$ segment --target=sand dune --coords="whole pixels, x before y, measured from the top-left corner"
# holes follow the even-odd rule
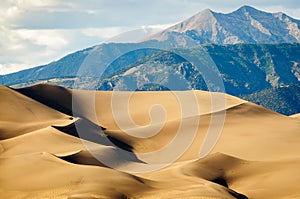
[[[34,100],[19,93],[9,88],[4,86],[0,86],[0,92],[1,96],[0,101],[0,133],[1,139],[11,138],[19,135],[43,128],[53,124],[63,124],[70,119],[70,116],[62,113]]]
[[[235,97],[218,93],[210,93],[202,91],[162,92],[135,92],[75,91],[51,85],[38,85],[17,90],[2,86],[0,90],[0,198],[203,198],[229,198],[300,198],[300,172],[300,123],[298,115],[287,117]],[[209,129],[220,130],[221,134],[215,146],[207,157],[198,158]],[[128,168],[140,169],[150,165],[153,171],[137,173],[127,171]],[[178,150],[182,153],[171,164],[167,164]],[[109,160],[111,164],[107,165],[105,160]],[[172,149],[164,151],[168,146]]]
[[[300,113],[296,114],[289,116],[296,119],[300,119]]]
[[[54,109],[67,114],[72,114],[72,91],[66,88],[61,87],[52,85],[39,84],[30,87],[18,89],[15,90],[22,94],[27,96],[48,106]]]
[[[77,138],[72,136],[67,135],[58,131],[51,127],[47,127],[42,129],[38,130],[22,135],[13,138],[2,140],[1,139],[0,144],[4,149],[1,154],[1,157],[7,157],[19,155],[28,153],[43,152],[47,152],[56,155],[68,154],[82,150],[83,148],[81,141]]]

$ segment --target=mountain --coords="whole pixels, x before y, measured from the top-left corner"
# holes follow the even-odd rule
[[[146,40],[156,40],[163,41],[167,40],[180,46],[188,46],[193,41],[199,44],[207,43],[224,44],[249,43],[285,43],[300,42],[300,21],[292,18],[283,13],[269,13],[261,11],[249,6],[244,6],[229,14],[217,13],[207,9],[197,14],[186,20],[150,37]]]
[[[80,51],[70,56],[64,58],[47,66],[31,69],[21,72],[5,76],[11,83],[7,84],[16,87],[27,86],[38,83],[51,83],[66,87],[72,87],[75,81],[88,81],[82,84],[81,89],[89,88],[96,89],[112,90],[116,82],[125,78],[136,81],[133,88],[143,89],[138,86],[139,84],[155,82],[167,85],[174,84],[168,82],[170,75],[182,76],[188,80],[189,85],[182,88],[178,87],[174,90],[195,89],[207,90],[194,64],[184,59],[179,55],[184,55],[188,56],[203,51],[207,53],[218,69],[224,83],[225,87],[227,93],[238,96],[255,92],[269,88],[292,84],[296,85],[299,84],[300,74],[299,64],[300,44],[296,43],[294,44],[245,44],[225,45],[207,44],[192,48],[185,48],[168,51],[153,49],[142,49],[131,51],[119,57],[110,64],[103,73],[101,78],[96,75],[100,71],[94,70],[86,75],[76,76],[76,71],[59,71],[59,69],[68,69],[71,63],[78,68],[82,64],[85,54],[93,50]],[[15,83],[13,75],[25,76],[25,81],[18,77]],[[123,84],[122,90],[131,90],[133,89],[125,86],[129,84]],[[82,59],[75,60],[71,59],[75,54]],[[113,86],[103,88],[103,83],[112,85]],[[141,73],[145,74],[144,78],[139,74]],[[165,81],[159,81],[160,76]],[[105,55],[109,58],[106,52],[101,58]],[[206,67],[201,64],[200,68]],[[103,49],[105,45],[98,49]],[[36,78],[40,75],[42,78]],[[112,45],[108,45],[112,49]]]
[[[299,55],[300,51],[300,44],[245,44],[228,45],[224,46],[210,44],[193,48],[183,49],[179,49],[174,53],[166,51],[159,52],[118,70],[108,78],[103,79],[113,86],[110,88],[101,88],[107,90],[112,90],[118,81],[122,82],[120,90],[132,90],[136,88],[143,90],[139,85],[153,82],[165,85],[175,90],[196,89],[207,90],[203,77],[205,73],[196,70],[210,70],[201,64],[198,68],[193,64],[175,53],[180,51],[180,55],[192,55],[204,49],[217,66],[218,72],[224,84],[226,92],[233,95],[238,96],[251,93],[273,87],[275,88],[284,85],[299,84],[299,68],[298,63],[300,63]],[[179,83],[181,78],[187,80],[188,85],[183,85]],[[131,82],[126,84],[126,79]],[[145,75],[141,79],[141,73]]]
[[[86,57],[89,56],[90,63],[84,63],[91,65],[85,69],[83,76],[92,76],[112,62],[112,57],[116,57],[120,56],[124,53],[134,49],[148,47],[163,49],[168,49],[176,47],[194,47],[203,43],[225,44],[248,43],[288,43],[300,41],[300,21],[292,18],[282,13],[267,13],[248,6],[244,6],[239,9],[231,13],[227,14],[217,13],[207,9],[180,23],[150,37],[144,39],[143,42],[123,44],[117,43],[102,44],[70,54],[57,61],[53,62],[49,64],[7,75],[0,76],[0,84],[11,85],[32,81],[55,78],[62,78],[76,76],[80,67],[83,63]],[[91,60],[91,54],[95,57]]]
[[[282,114],[291,115],[296,113],[300,113],[300,86],[290,85],[286,86],[285,86],[274,88],[268,88],[248,95],[240,96],[244,99],[255,103]]]
[[[0,83],[17,88],[43,83],[48,83],[70,88],[106,90],[183,90],[196,89],[225,92],[237,96],[245,96],[269,89],[274,89],[274,92],[279,92],[278,88],[291,85],[300,86],[300,76],[299,59],[300,49],[299,39],[300,35],[299,29],[300,25],[299,20],[294,19],[282,13],[267,13],[248,6],[244,6],[229,14],[216,13],[207,9],[192,17],[187,20],[145,39],[138,43],[106,43],[75,52],[49,64],[11,74],[0,76]],[[204,75],[211,72],[214,64],[218,70],[213,72],[225,83],[223,90],[219,85],[215,85]],[[291,114],[290,110],[270,107],[273,110],[286,114]],[[196,57],[204,63],[197,64],[192,60]],[[252,96],[251,101],[257,102],[256,98]],[[289,103],[282,99],[283,104]],[[265,96],[263,100],[268,101]]]

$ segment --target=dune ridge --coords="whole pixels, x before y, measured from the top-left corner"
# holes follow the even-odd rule
[[[296,119],[300,119],[300,113],[296,114],[289,116]]]
[[[38,85],[16,90],[0,85],[0,198],[166,198],[213,198],[217,199],[246,198],[300,198],[299,182],[300,178],[298,171],[300,167],[300,122],[296,116],[287,117],[235,97],[219,93],[210,93],[203,91],[149,92],[136,92],[132,94],[127,92],[89,91],[72,90],[52,85]],[[143,158],[143,154],[161,149],[173,140],[182,122],[187,137],[196,127],[196,133],[190,145],[177,160],[167,167],[150,172],[133,174],[120,171],[115,168],[111,168],[97,159],[103,156],[109,157],[120,166],[146,165],[151,163]],[[127,134],[114,118],[111,102],[115,96],[117,104],[122,104],[131,94],[127,110],[119,106],[115,113],[126,116],[128,110],[136,126],[132,130],[138,135],[150,133],[161,126],[159,133],[147,138],[138,138]],[[219,140],[209,155],[199,159],[199,152],[205,136],[213,118],[224,116],[225,120]],[[182,115],[177,95],[195,95],[199,110],[188,113],[186,118]],[[95,110],[88,109],[84,100],[86,95],[95,95]],[[148,113],[154,104],[160,104],[164,109],[166,116],[161,117],[161,112]],[[72,116],[73,95],[78,96],[76,117]],[[121,149],[132,155],[126,158],[114,155]],[[211,99],[226,105],[212,109]],[[157,158],[157,165],[164,161],[163,156]],[[166,120],[152,120],[156,118],[163,118]]]

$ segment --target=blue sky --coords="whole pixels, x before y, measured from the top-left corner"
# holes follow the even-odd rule
[[[216,0],[152,0],[150,1],[144,0],[36,0],[0,0],[0,74],[4,74],[48,63],[58,59],[69,53],[107,41],[110,38],[127,31],[143,28],[153,28],[162,29],[181,21],[207,8],[213,9],[213,11],[226,13],[231,12],[244,5],[249,5],[268,12],[277,12],[281,11],[295,18],[300,19],[300,4],[299,0],[267,0],[254,0],[250,1],[236,0],[228,0],[224,1]]]

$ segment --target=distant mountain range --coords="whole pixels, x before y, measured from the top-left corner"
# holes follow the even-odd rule
[[[292,18],[283,13],[269,13],[261,11],[249,6],[244,6],[233,12],[228,14],[217,13],[207,9],[178,24],[175,25],[159,33],[149,37],[147,40],[157,40],[162,41],[167,40],[175,46],[187,46],[191,43],[196,42],[200,44],[208,43],[221,44],[254,43],[285,43],[300,42],[300,21]]]
[[[111,43],[99,45],[70,54],[57,61],[41,66],[11,74],[0,76],[0,84],[11,86],[18,88],[40,83],[49,83],[71,88],[75,86],[80,89],[123,90],[178,90],[195,89],[208,90],[207,83],[203,77],[202,69],[210,70],[211,63],[198,65],[179,55],[194,55],[201,51],[205,52],[214,63],[219,71],[219,77],[223,80],[226,92],[258,103],[271,109],[284,114],[291,114],[300,112],[300,108],[297,104],[300,100],[299,89],[294,89],[292,94],[285,91],[300,86],[300,28],[300,21],[292,18],[282,13],[267,13],[248,6],[244,6],[229,14],[216,13],[210,10],[205,10],[186,20],[161,32],[144,39],[138,43]],[[276,106],[268,98],[275,96],[276,92],[282,106]],[[293,101],[285,100],[291,98],[290,94],[294,96]],[[182,79],[187,80],[182,83]],[[288,109],[280,107],[289,107]]]

